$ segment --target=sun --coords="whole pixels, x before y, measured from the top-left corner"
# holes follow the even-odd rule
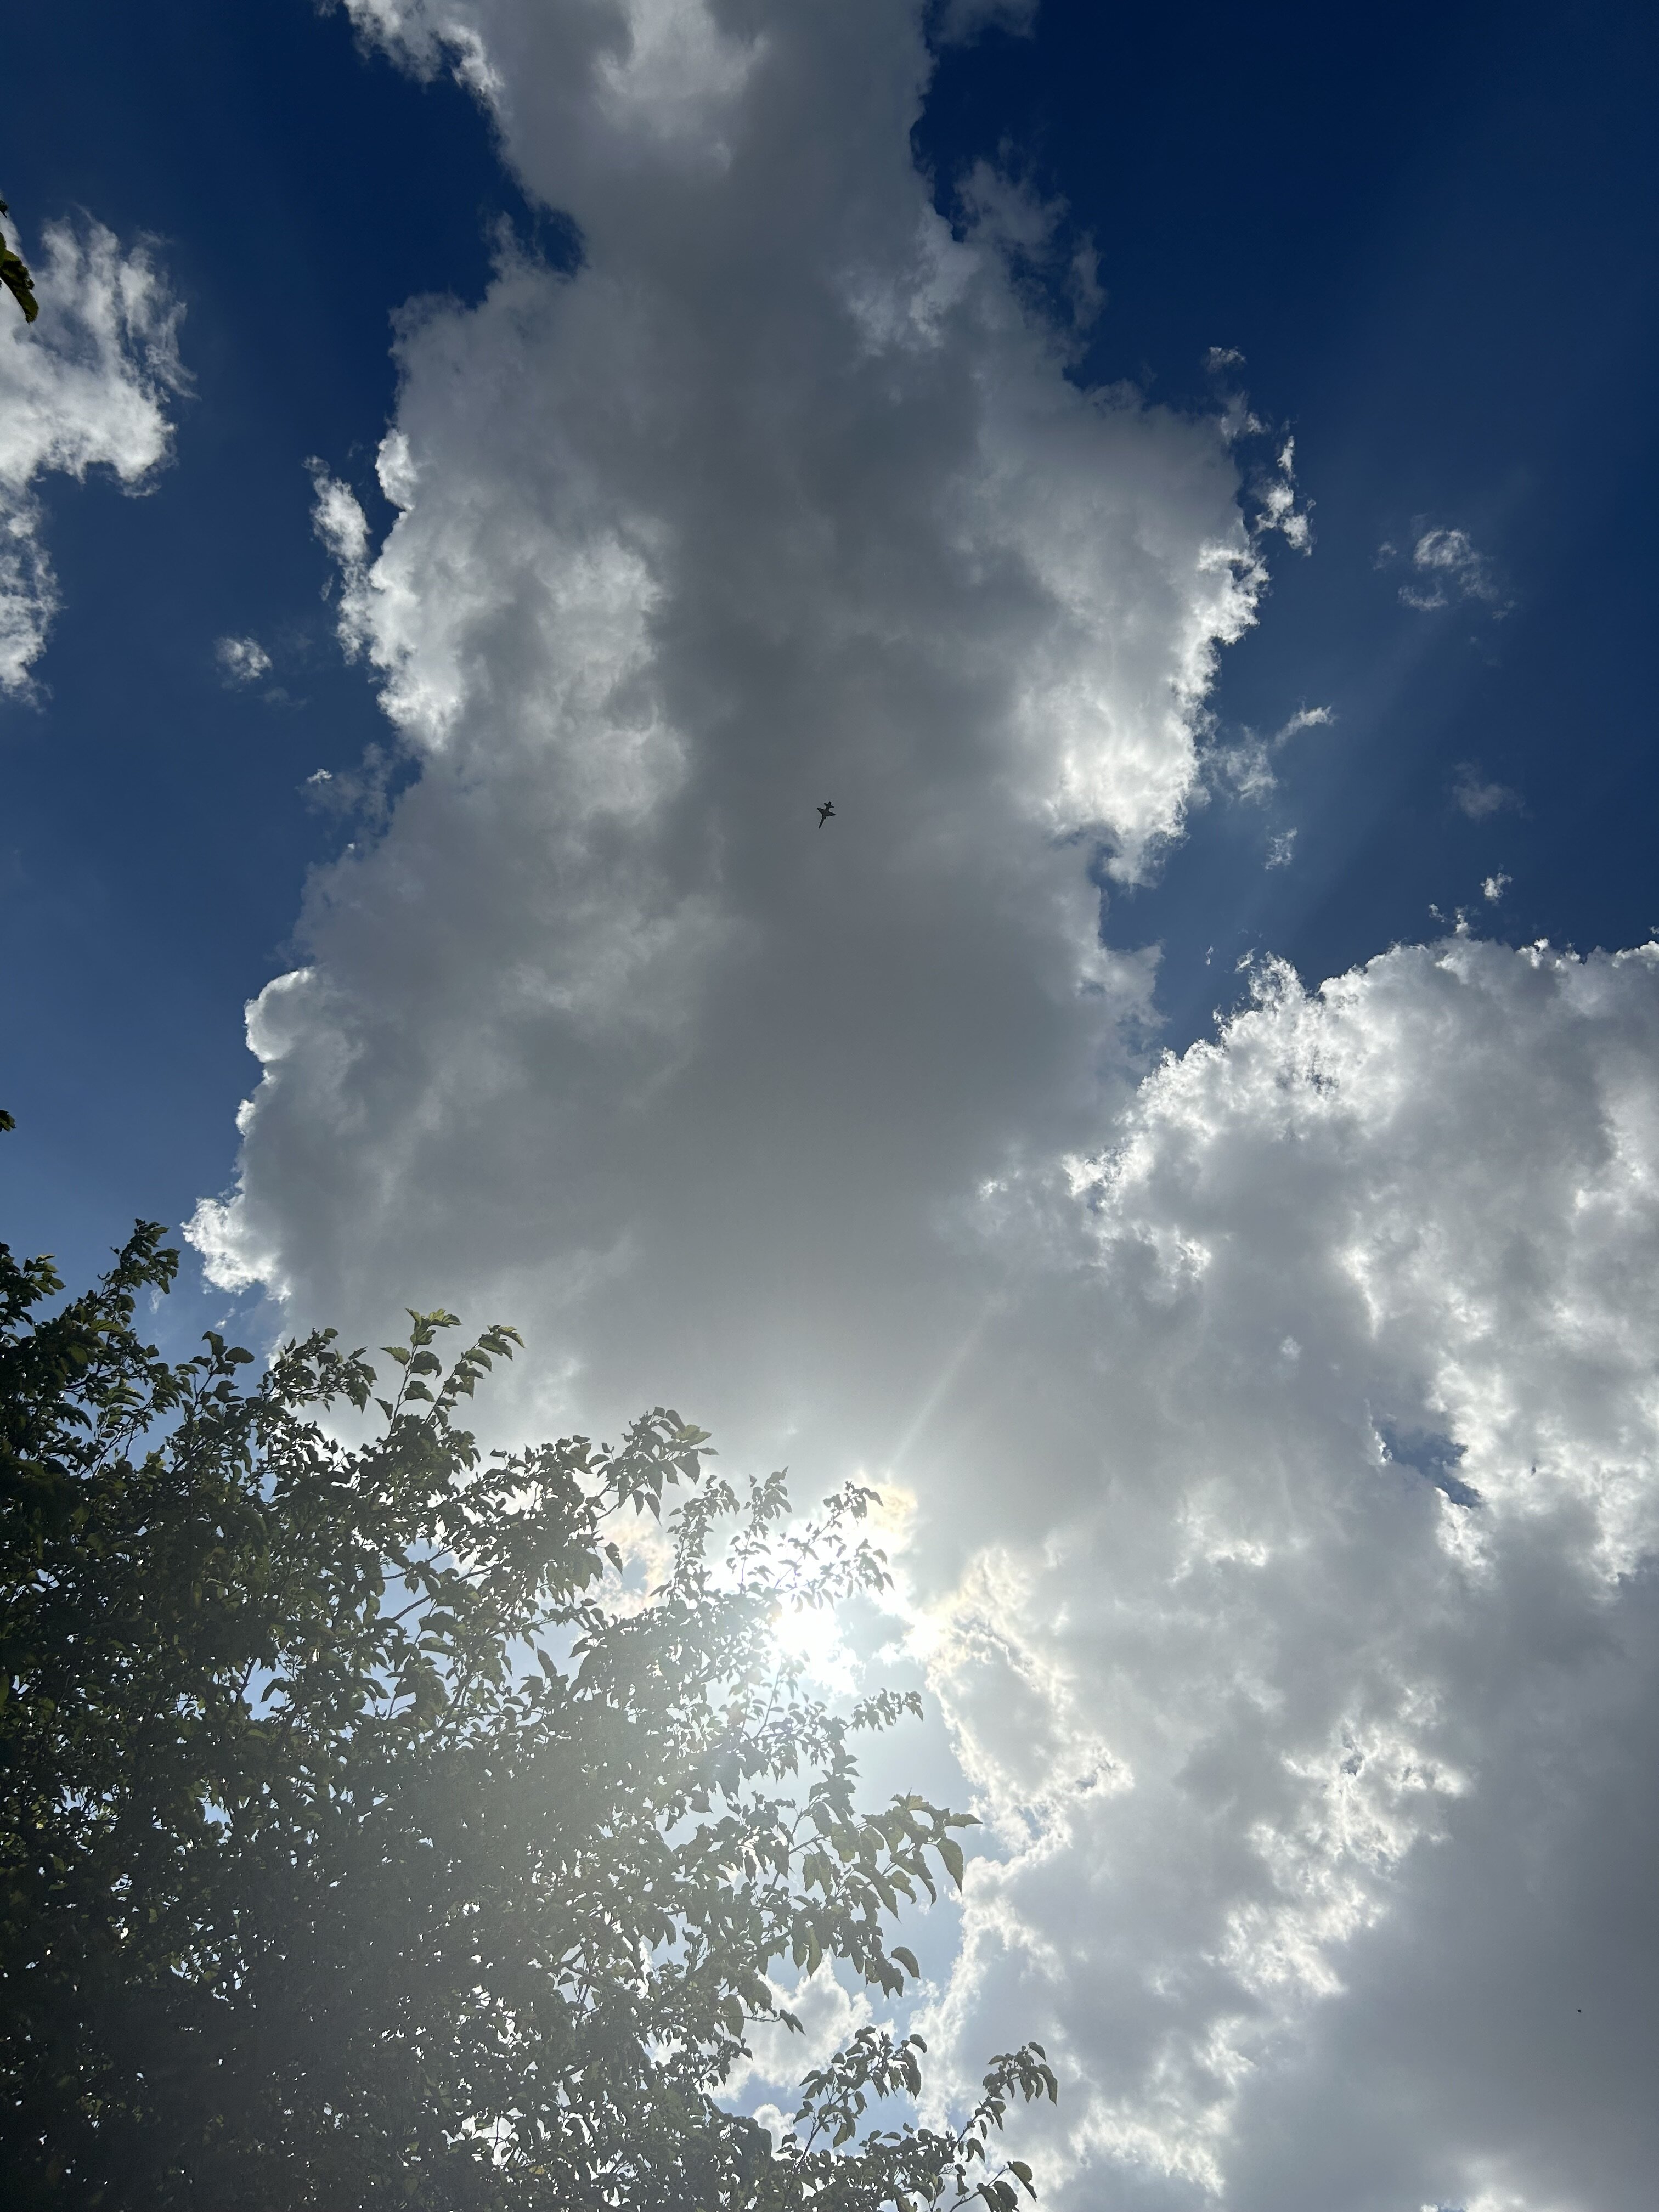
[[[814,1607],[786,1601],[779,1605],[772,1626],[772,1640],[781,1662],[798,1665],[805,1677],[825,1690],[850,1690],[854,1683],[858,1664],[843,1640],[835,1607],[829,1606]]]

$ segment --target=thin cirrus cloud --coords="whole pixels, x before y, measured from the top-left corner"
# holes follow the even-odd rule
[[[419,769],[375,836],[313,882],[298,933],[306,956],[249,1010],[262,1080],[245,1110],[237,1188],[199,1208],[192,1231],[216,1277],[368,1337],[401,1299],[516,1319],[535,1350],[497,1403],[502,1425],[601,1429],[659,1399],[707,1421],[736,1464],[791,1462],[802,1496],[860,1470],[914,1499],[898,1601],[990,1832],[927,2024],[946,2087],[1021,2031],[1048,2042],[1066,2092],[1030,2142],[1059,2206],[1315,2208],[1644,2203],[1655,2150],[1631,1965],[1652,1912],[1630,1824],[1653,1796],[1652,1447],[1659,982],[1652,952],[1585,961],[1455,939],[1393,952],[1311,995],[1277,967],[1217,1042],[1149,1065],[1156,958],[1101,947],[1099,888],[1144,879],[1195,801],[1216,657],[1255,619],[1268,538],[1294,510],[1253,497],[1237,410],[1192,417],[1068,381],[1073,334],[1043,320],[1011,259],[1054,226],[981,177],[979,224],[953,236],[913,167],[908,134],[931,66],[917,9],[885,0],[556,12],[517,0],[356,0],[358,25],[416,67],[455,66],[491,105],[526,186],[580,226],[583,263],[568,277],[508,252],[477,308],[429,302],[400,335],[400,396],[379,471],[398,519],[379,545],[349,488],[318,469],[316,525],[338,572],[342,628]],[[1571,1981],[1595,1989],[1576,2045],[1560,2018]],[[859,2003],[823,1990],[813,2020],[827,2036]]]
[[[1477,763],[1460,763],[1454,775],[1451,797],[1455,808],[1471,821],[1480,822],[1508,811],[1523,811],[1522,796],[1511,787],[1485,775]]]
[[[57,471],[82,481],[90,469],[107,468],[129,493],[144,490],[170,453],[172,434],[167,405],[187,385],[176,341],[182,309],[143,248],[125,252],[108,228],[93,223],[47,225],[35,284],[41,314],[32,326],[13,313],[0,318],[0,693],[25,697],[60,600],[45,540],[40,478]]]

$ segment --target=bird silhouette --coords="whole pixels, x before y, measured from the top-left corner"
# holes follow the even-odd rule
[[[835,809],[832,802],[826,801],[817,807],[818,820],[817,827],[821,830],[827,819],[834,816]]]

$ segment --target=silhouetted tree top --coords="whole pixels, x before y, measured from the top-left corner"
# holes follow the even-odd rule
[[[885,1582],[884,1562],[858,1528],[873,1493],[847,1488],[805,1528],[792,1524],[781,1476],[738,1487],[710,1475],[706,1433],[659,1407],[610,1447],[578,1438],[485,1456],[460,1419],[478,1383],[520,1340],[498,1325],[446,1365],[435,1347],[453,1316],[412,1313],[392,1395],[375,1399],[375,1369],[325,1331],[285,1345],[264,1371],[212,1332],[200,1358],[170,1364],[135,1333],[137,1299],[169,1288],[178,1257],[142,1223],[99,1285],[67,1302],[49,1261],[0,1252],[0,2150],[8,2205],[262,2212],[387,2208],[871,2212],[963,2203],[1010,2212],[1030,2171],[988,2151],[1011,2099],[1054,2094],[1039,2046],[999,2057],[959,2127],[922,2129],[884,2100],[916,2094],[921,2042],[867,2029],[806,2081],[782,2142],[720,2102],[751,2023],[776,2016],[769,1968],[836,1960],[894,1997],[918,1967],[890,1931],[902,1903],[963,1875],[957,1816],[913,1794],[861,1808],[854,1743],[918,1705],[889,1691],[840,1712],[812,1697],[773,1633],[779,1604],[824,1605]],[[617,1516],[643,1512],[660,1522],[659,1577],[648,1587],[614,1540]]]
[[[6,242],[3,233],[0,233],[0,280],[17,301],[27,322],[33,323],[38,316],[39,306],[33,290],[31,272],[22,259]],[[0,198],[0,216],[9,213],[8,204]]]

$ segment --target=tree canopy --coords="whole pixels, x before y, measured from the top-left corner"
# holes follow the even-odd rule
[[[989,2148],[1011,2100],[1054,2092],[1040,2046],[998,2057],[959,2126],[919,2127],[901,2102],[920,2088],[919,2040],[869,2028],[805,2081],[781,2142],[721,2100],[752,2023],[776,2015],[768,1969],[837,1960],[893,1997],[918,1969],[891,1929],[902,1901],[961,1877],[960,1817],[911,1794],[861,1808],[854,1743],[916,1705],[889,1691],[841,1711],[813,1698],[773,1632],[779,1602],[823,1605],[884,1581],[884,1560],[858,1528],[872,1493],[846,1489],[806,1528],[793,1524],[781,1476],[737,1486],[712,1475],[706,1433],[659,1407],[610,1447],[580,1438],[484,1455],[460,1418],[480,1381],[520,1340],[497,1326],[446,1364],[436,1348],[453,1316],[414,1313],[386,1396],[368,1361],[325,1331],[285,1345],[264,1369],[211,1333],[199,1358],[169,1364],[135,1330],[137,1299],[170,1286],[178,1261],[156,1224],[140,1224],[100,1284],[68,1301],[49,1261],[0,1252],[0,2148],[9,2205],[285,2211],[388,2207],[863,2212],[963,2203],[1010,2212],[1030,2172]],[[615,1540],[618,1515],[660,1520],[659,1578],[647,1587]]]
[[[25,262],[5,241],[3,233],[0,233],[0,283],[10,292],[23,313],[26,321],[32,323],[38,318],[39,306],[33,287],[32,274]],[[5,201],[0,198],[0,215],[7,215],[9,211]]]

